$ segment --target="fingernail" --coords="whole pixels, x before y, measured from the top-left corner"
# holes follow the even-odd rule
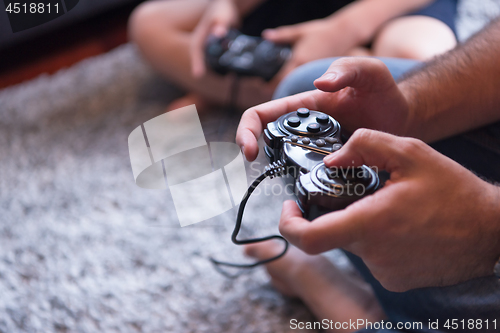
[[[337,73],[332,72],[328,72],[324,74],[319,78],[316,80],[323,81],[334,81],[337,77]]]
[[[331,163],[335,158],[335,153],[337,152],[333,152],[328,155],[324,157],[323,161],[326,165],[326,163]]]
[[[266,29],[262,32],[262,36],[265,37],[272,37],[275,32],[273,29]]]
[[[243,144],[240,148],[241,152],[243,155],[244,157],[245,155],[245,148]]]

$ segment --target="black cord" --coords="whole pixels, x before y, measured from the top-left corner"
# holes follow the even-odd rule
[[[276,177],[280,177],[285,174],[285,168],[282,160],[269,165],[266,169],[264,173],[259,176],[251,185],[248,189],[240,204],[234,229],[231,238],[232,242],[239,245],[261,242],[273,239],[279,239],[284,241],[285,247],[281,253],[273,257],[250,264],[240,264],[224,262],[211,258],[210,259],[213,264],[218,268],[218,266],[225,266],[239,268],[253,268],[263,264],[265,264],[280,258],[286,253],[289,245],[288,241],[283,237],[279,235],[273,235],[265,237],[242,240],[238,240],[237,236],[241,228],[243,215],[246,204],[249,198],[255,189],[264,179],[268,177],[272,178]],[[227,275],[227,272],[222,274]]]

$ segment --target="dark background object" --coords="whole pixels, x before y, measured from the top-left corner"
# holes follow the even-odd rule
[[[73,9],[66,14],[56,19],[36,27],[15,33],[13,33],[7,19],[0,20],[0,52],[2,61],[0,63],[0,87],[4,87],[30,79],[42,73],[53,73],[61,68],[70,66],[85,58],[106,52],[127,41],[126,30],[128,18],[133,9],[144,0],[80,0],[77,4],[76,0],[66,1],[67,6],[74,5]]]
[[[74,25],[93,18],[105,13],[110,14],[114,11],[124,7],[128,4],[138,4],[144,0],[81,0],[78,2],[74,0],[72,1],[67,1],[66,5],[70,7],[74,5],[74,9],[67,8],[67,13],[56,19],[36,27],[15,33],[13,33],[8,20],[0,19],[0,51],[19,43],[32,41],[36,38],[44,35],[51,34],[56,37],[57,33],[70,28]],[[4,8],[2,15],[6,17]]]
[[[3,0],[6,7],[5,15],[6,14],[10,23],[13,33],[15,33],[41,25],[53,20],[65,14],[65,9],[61,0],[39,0],[37,2],[26,0]]]

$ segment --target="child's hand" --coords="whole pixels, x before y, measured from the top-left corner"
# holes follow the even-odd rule
[[[308,62],[319,59],[337,56],[344,56],[353,48],[362,44],[362,41],[353,26],[352,22],[349,22],[336,15],[332,17],[315,20],[288,26],[284,26],[274,29],[268,29],[263,32],[262,36],[266,39],[276,43],[292,45],[292,56],[275,78],[277,82],[281,81],[287,74],[297,67]]]
[[[222,37],[228,32],[229,28],[236,26],[240,20],[240,16],[236,6],[232,0],[214,0],[206,10],[204,15],[200,20],[193,33],[191,41],[190,49],[192,68],[192,73],[194,77],[200,77],[204,75],[206,70],[204,59],[204,48],[206,40],[209,34],[213,34],[217,36]]]

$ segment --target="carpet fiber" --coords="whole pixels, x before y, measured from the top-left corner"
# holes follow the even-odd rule
[[[210,254],[220,259],[244,261],[241,250],[229,241],[236,212],[232,211],[194,226],[180,228],[169,191],[142,190],[134,184],[128,154],[127,137],[132,130],[144,122],[164,112],[166,105],[181,92],[157,77],[144,65],[133,46],[127,45],[102,56],[88,60],[50,77],[41,77],[27,83],[0,91],[0,333],[25,332],[260,332],[290,332],[289,320],[310,321],[312,316],[300,302],[282,297],[271,286],[262,268],[252,270],[236,279],[228,279],[216,272],[207,259]],[[277,232],[277,224],[284,195],[272,195],[272,187],[278,180],[269,181],[260,195],[251,198],[244,220],[243,236],[262,236]],[[477,1],[461,0],[459,11],[459,30],[462,40],[484,25],[500,8],[500,0],[487,0],[479,6]],[[238,114],[226,118],[222,112],[214,111],[200,115],[207,141],[232,141]],[[254,165],[247,168],[250,180],[258,175]],[[258,169],[266,163],[262,158]]]

